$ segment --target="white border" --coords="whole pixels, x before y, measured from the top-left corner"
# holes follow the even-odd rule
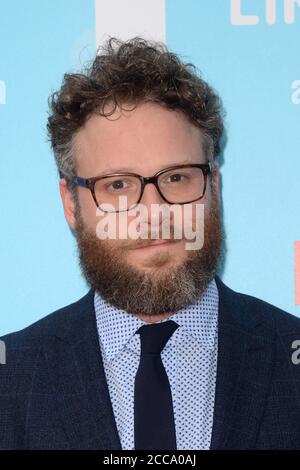
[[[122,40],[126,40],[136,36],[141,36],[146,39],[159,41],[165,43],[165,0],[95,0],[96,37],[96,47],[100,46],[103,42],[107,40],[108,36],[114,36]]]

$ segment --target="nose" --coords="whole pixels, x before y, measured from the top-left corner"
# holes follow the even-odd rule
[[[154,183],[150,181],[146,181],[145,184],[144,190],[140,203],[149,206],[152,204],[158,204],[165,203],[167,202],[163,199]]]
[[[163,199],[155,185],[151,182],[146,182],[144,189],[143,195],[140,202],[146,209],[147,218],[143,217],[143,222],[151,226],[156,231],[163,222],[162,217],[163,219],[163,211],[158,210],[160,205],[164,204],[168,205],[168,203]],[[151,212],[151,210],[153,203],[157,206],[155,211]]]

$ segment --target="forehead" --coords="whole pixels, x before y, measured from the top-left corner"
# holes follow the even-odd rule
[[[116,171],[122,168],[128,171],[142,172],[146,177],[146,172],[152,173],[166,166],[188,161],[195,162],[204,162],[202,139],[201,131],[187,119],[183,112],[167,109],[155,103],[142,103],[132,110],[122,110],[118,109],[108,118],[94,114],[78,132],[74,140],[77,165],[77,172],[84,176],[88,176],[106,171]],[[129,105],[125,108],[130,109]]]

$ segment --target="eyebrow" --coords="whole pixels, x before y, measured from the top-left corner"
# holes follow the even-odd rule
[[[121,172],[136,173],[136,170],[133,169],[128,167],[119,167],[116,169],[112,169],[108,170],[104,173],[99,174],[98,176],[105,176],[107,175]],[[198,163],[200,162],[195,162],[188,159],[184,160],[185,161],[171,163],[165,166],[162,166],[158,171],[165,168],[176,166],[184,164],[193,163]]]

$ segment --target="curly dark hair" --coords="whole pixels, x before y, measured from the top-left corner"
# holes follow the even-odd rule
[[[76,170],[76,164],[73,152],[73,137],[91,115],[96,114],[107,117],[114,113],[117,106],[123,107],[126,102],[135,106],[142,102],[151,101],[171,109],[179,110],[185,114],[188,119],[202,131],[204,146],[204,151],[207,157],[217,157],[220,152],[220,142],[224,129],[223,118],[224,112],[221,101],[215,90],[204,81],[196,72],[196,67],[190,63],[183,63],[177,55],[167,50],[165,44],[136,37],[124,42],[114,37],[110,37],[106,44],[97,50],[96,58],[86,69],[84,73],[77,73],[65,74],[61,88],[50,96],[49,101],[50,114],[48,119],[47,128],[49,137],[60,176],[72,177]],[[107,111],[107,104],[113,104]]]

